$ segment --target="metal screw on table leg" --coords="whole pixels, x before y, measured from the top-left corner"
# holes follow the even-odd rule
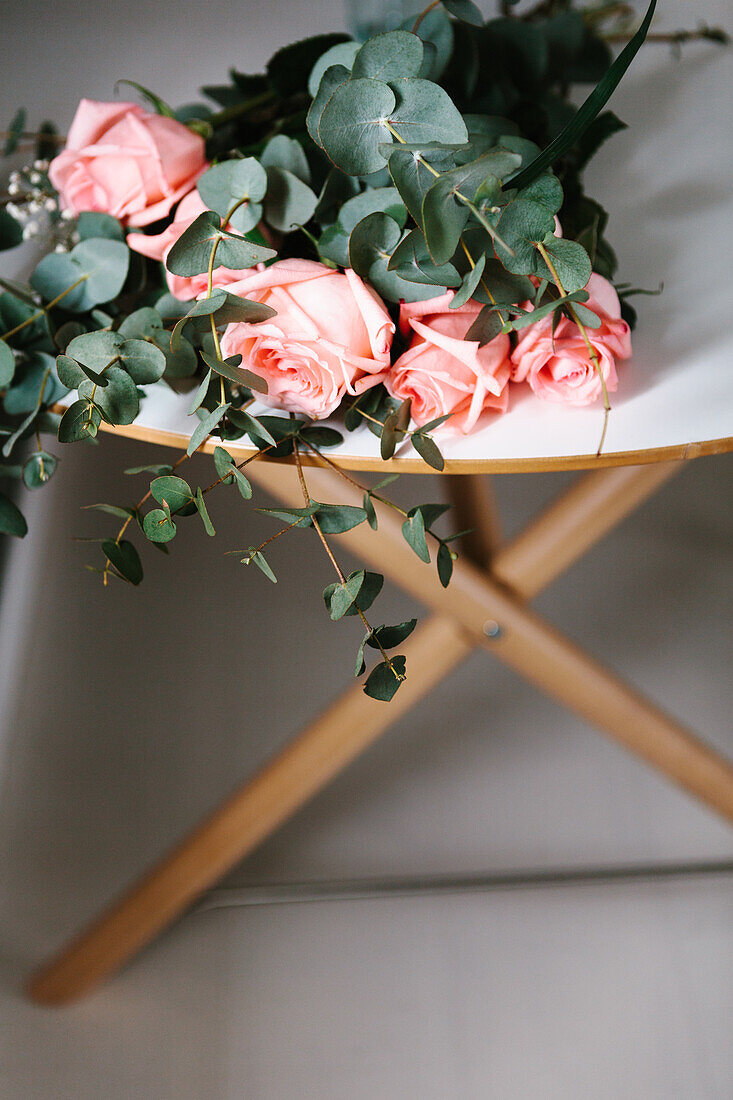
[[[483,626],[483,632],[487,637],[492,639],[501,637],[503,630],[499,623],[491,619],[485,622]]]

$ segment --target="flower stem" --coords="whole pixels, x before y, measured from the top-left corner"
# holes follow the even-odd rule
[[[595,457],[600,457],[606,436],[609,416],[611,409],[607,387],[596,351],[591,342],[585,327],[579,318],[572,304],[568,302],[568,308],[581,334],[601,384],[604,404],[604,419],[602,432],[597,451]],[[536,242],[536,246],[549,270],[556,285],[561,295],[565,296],[566,292],[551,258],[544,245],[540,242]]]

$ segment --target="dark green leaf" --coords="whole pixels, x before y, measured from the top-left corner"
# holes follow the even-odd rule
[[[438,471],[442,471],[445,465],[443,457],[438,447],[432,438],[428,435],[422,434],[419,431],[412,433],[411,440],[413,446],[427,464]]]
[[[80,240],[86,240],[92,238],[104,238],[124,242],[125,238],[124,232],[118,219],[109,214],[95,211],[82,211],[78,216],[76,227]]]
[[[195,498],[195,505],[201,517],[206,533],[211,537],[215,536],[215,530],[208,513],[203,496],[202,489],[197,487]]]
[[[102,551],[122,577],[134,585],[139,585],[143,578],[143,571],[141,562],[137,551],[133,544],[127,540],[117,542],[111,539],[107,539],[102,542]]]
[[[317,204],[317,196],[309,186],[291,172],[276,166],[272,166],[267,169],[268,188],[264,208],[266,221],[279,232],[288,233],[311,220]]]
[[[353,175],[366,175],[383,167],[385,159],[378,150],[379,143],[390,140],[385,122],[396,108],[395,94],[387,84],[376,80],[362,78],[351,80],[336,87],[324,108],[318,126],[318,135],[329,158],[343,171]]]
[[[26,521],[19,509],[4,493],[0,493],[0,533],[11,535],[17,537],[24,537],[28,530]]]
[[[402,524],[402,532],[405,539],[413,550],[422,561],[429,563],[430,556],[425,535],[425,525],[422,513],[418,509]]]
[[[226,413],[229,408],[229,404],[224,404],[219,406],[206,416],[198,425],[194,431],[188,444],[187,451],[188,456],[192,455],[207,438],[216,427]]]
[[[333,534],[342,533],[349,530],[365,521],[367,517],[363,508],[344,505],[327,504],[315,502],[317,506],[315,517],[324,534]]]
[[[172,108],[156,94],[146,88],[142,85],[134,81],[126,79],[121,79],[116,82],[117,85],[124,84],[134,88],[144,98],[157,114],[167,117],[174,118],[175,114]]]
[[[443,5],[450,14],[456,18],[472,26],[482,27],[484,23],[483,15],[478,7],[470,0],[442,0]]]
[[[267,383],[259,376],[244,368],[239,367],[242,358],[239,354],[224,360],[218,359],[214,356],[201,352],[201,356],[205,363],[211,370],[237,384],[262,393],[267,393]]]
[[[570,122],[552,142],[526,167],[512,181],[513,185],[520,188],[530,183],[577,143],[588,127],[605,105],[628,68],[645,39],[656,8],[656,0],[651,0],[643,20],[636,32],[611,65],[604,76],[574,115]]]
[[[417,619],[413,618],[399,624],[391,626],[380,626],[367,636],[366,644],[376,649],[381,645],[383,649],[390,649],[399,645],[411,635],[417,624]]]
[[[80,399],[73,403],[64,413],[58,427],[58,441],[64,443],[69,443],[95,437],[101,422],[101,416],[97,409],[90,405],[87,400]]]
[[[445,542],[441,542],[438,550],[437,559],[437,569],[440,582],[443,587],[447,588],[451,579],[453,570],[453,555],[449,548]]]
[[[221,228],[221,217],[214,212],[205,211],[189,226],[173,245],[166,259],[166,267],[173,274],[188,277],[203,273],[208,270],[213,245],[219,239],[215,260],[215,267],[223,266],[235,270],[245,269],[276,256],[275,251],[230,233]]]
[[[27,113],[24,108],[20,108],[16,113],[9,124],[3,149],[3,156],[9,156],[15,152],[21,139],[26,123]]]
[[[386,662],[381,662],[371,672],[364,685],[364,691],[366,695],[377,700],[388,702],[394,697],[405,675],[406,660],[404,656],[398,655],[391,658],[391,665]]]
[[[206,206],[224,218],[239,201],[249,200],[233,214],[232,227],[245,234],[257,225],[262,211],[261,203],[267,190],[267,176],[264,168],[253,156],[221,162],[208,169],[198,180],[197,189]]]

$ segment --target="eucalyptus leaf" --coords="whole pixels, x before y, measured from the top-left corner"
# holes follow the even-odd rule
[[[144,516],[143,523],[143,531],[147,539],[156,543],[166,543],[174,538],[177,530],[176,525],[169,514],[162,509],[153,509]]]
[[[138,552],[132,543],[127,540],[116,541],[111,539],[105,539],[101,545],[102,551],[121,576],[130,583],[134,585],[139,585],[143,578],[143,571]]]
[[[22,479],[27,488],[32,489],[41,487],[47,483],[53,475],[57,465],[57,460],[54,456],[43,450],[37,450],[25,462],[22,469]]]
[[[62,417],[58,427],[58,441],[64,443],[69,443],[96,437],[101,420],[101,413],[86,400],[79,399],[67,408]]]
[[[380,81],[360,77],[338,85],[326,103],[318,124],[318,137],[326,153],[338,168],[353,175],[366,175],[383,167],[385,159],[379,151],[379,144],[390,139],[386,123],[398,103],[390,85]]]
[[[265,196],[267,188],[267,176],[263,166],[254,156],[220,162],[208,169],[198,180],[197,189],[203,201],[209,209],[225,218],[237,203],[247,200],[231,217],[231,226],[245,234],[259,223],[262,211],[261,203]]]
[[[204,499],[202,489],[198,486],[194,500],[196,508],[200,515],[207,535],[214,537],[216,533],[208,512]]]
[[[7,496],[0,491],[0,533],[22,538],[27,534],[27,523],[22,513],[15,503]]]
[[[311,172],[305,152],[300,142],[284,134],[277,134],[268,141],[260,157],[261,165],[266,169],[275,167],[288,171],[306,184],[311,184]],[[351,44],[342,42],[341,46]]]
[[[222,266],[235,270],[245,269],[275,257],[277,252],[222,230],[221,217],[216,213],[207,210],[198,216],[171,247],[166,259],[166,267],[172,274],[188,277],[204,273],[208,270],[213,245],[218,241],[214,267]]]
[[[367,77],[386,82],[390,82],[408,76],[418,77],[423,61],[423,43],[417,35],[404,30],[395,30],[376,34],[367,40],[356,55],[351,68],[353,78]]]
[[[4,340],[0,340],[0,389],[3,389],[10,385],[15,372],[15,357],[12,350]]]
[[[307,223],[313,216],[318,200],[312,189],[291,171],[275,166],[269,166],[267,170],[268,189],[264,207],[265,218],[270,225],[280,232],[287,233]]]
[[[192,455],[205,441],[219,423],[229,408],[229,404],[220,405],[199,422],[192,435],[187,447],[187,455]]]
[[[413,512],[402,525],[402,532],[405,539],[413,550],[422,561],[426,563],[430,562],[430,556],[425,535],[425,524],[421,511],[418,509]]]
[[[391,658],[391,665],[385,661],[375,666],[364,684],[364,691],[366,695],[380,701],[388,702],[393,698],[400,686],[405,674],[406,660],[403,655],[398,655]]]

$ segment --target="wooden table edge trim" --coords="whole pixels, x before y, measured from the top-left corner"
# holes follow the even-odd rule
[[[641,465],[657,462],[688,460],[704,456],[733,452],[733,436],[711,440],[679,444],[636,451],[616,451],[598,456],[594,454],[510,459],[446,459],[444,474],[471,474],[551,472],[598,469],[618,466]],[[401,472],[417,474],[436,474],[420,457],[395,457],[386,461],[378,457],[339,456],[327,451],[332,460],[346,470],[369,472]],[[190,437],[183,433],[147,427],[134,423],[127,425],[101,424],[101,430],[111,434],[181,450],[186,450]],[[242,446],[240,441],[225,441],[215,438],[209,440],[200,448],[201,452],[211,454],[217,446],[223,446],[237,452],[237,456],[247,457],[256,453],[256,448]],[[315,456],[303,453],[302,460],[305,465],[316,466],[321,465]],[[275,459],[264,457],[261,461],[290,465],[291,458]],[[66,406],[54,405],[52,412],[63,413]]]

